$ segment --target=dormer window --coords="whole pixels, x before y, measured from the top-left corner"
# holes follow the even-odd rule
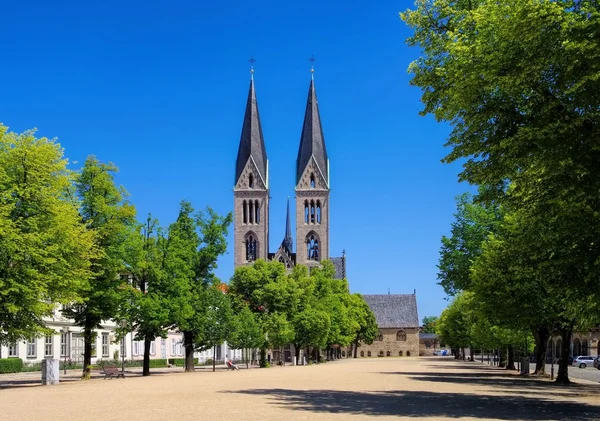
[[[310,188],[313,189],[315,188],[315,178],[314,173],[311,173],[310,178]]]
[[[252,174],[250,174],[248,180],[248,184],[250,189],[253,189],[254,187],[254,179]]]

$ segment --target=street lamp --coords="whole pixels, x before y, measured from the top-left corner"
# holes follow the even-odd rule
[[[65,325],[62,329],[62,332],[64,335],[64,374],[66,377],[67,369],[67,358],[68,342],[69,327]]]
[[[124,364],[126,345],[124,329],[127,327],[127,323],[124,319],[120,322],[120,326],[123,330],[123,336],[121,340],[121,347],[122,345],[121,353],[122,363],[122,367],[123,379],[124,377]]]

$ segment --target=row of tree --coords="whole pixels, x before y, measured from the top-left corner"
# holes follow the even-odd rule
[[[330,261],[311,271],[299,266],[289,275],[282,263],[255,262],[254,266],[236,269],[229,288],[214,276],[217,258],[226,251],[226,236],[232,215],[220,216],[210,208],[196,213],[190,203],[183,201],[176,222],[164,228],[150,215],[140,224],[124,189],[115,184],[116,167],[89,156],[80,171],[70,171],[59,143],[45,138],[36,138],[33,130],[16,135],[0,124],[0,343],[7,344],[30,337],[54,333],[45,326],[43,318],[52,316],[59,303],[63,314],[82,328],[84,339],[84,377],[88,377],[96,330],[104,320],[117,320],[119,335],[135,331],[135,339],[145,341],[143,375],[148,375],[151,342],[174,328],[183,333],[187,372],[193,370],[194,351],[210,348],[227,341],[235,349],[261,348],[263,359],[266,349],[293,343],[299,348],[327,349],[363,342],[371,343],[377,332],[373,314],[360,295],[350,294],[345,280],[334,280]]]
[[[443,238],[439,278],[448,295],[461,294],[440,319],[439,330],[451,326],[450,319],[466,319],[461,324],[471,326],[470,335],[457,341],[475,342],[473,329],[481,333],[492,333],[497,344],[510,345],[526,330],[534,337],[536,346],[536,373],[544,373],[546,344],[551,334],[562,335],[562,356],[568,356],[572,332],[585,330],[600,321],[600,79],[598,75],[600,67],[600,6],[596,0],[470,0],[466,1],[416,0],[416,9],[403,12],[400,17],[415,31],[408,43],[422,50],[421,57],[411,64],[412,84],[423,89],[424,114],[431,113],[440,121],[449,122],[452,128],[447,144],[452,149],[445,162],[463,161],[460,179],[478,186],[477,195],[460,197],[451,236]],[[556,381],[568,383],[568,358],[562,358]],[[466,306],[474,311],[461,310]]]

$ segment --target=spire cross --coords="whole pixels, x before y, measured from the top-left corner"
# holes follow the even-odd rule
[[[251,65],[250,74],[251,72],[251,78],[253,81],[254,65],[254,64],[256,61],[252,55],[251,57],[248,61]]]
[[[311,56],[308,60],[311,64],[311,78],[314,79],[314,63],[317,59],[313,56],[315,55],[311,55]]]

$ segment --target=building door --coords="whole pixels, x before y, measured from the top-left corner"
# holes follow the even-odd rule
[[[75,333],[71,333],[71,343],[70,356],[71,360],[76,361],[83,361],[84,353],[84,338],[81,334]]]

